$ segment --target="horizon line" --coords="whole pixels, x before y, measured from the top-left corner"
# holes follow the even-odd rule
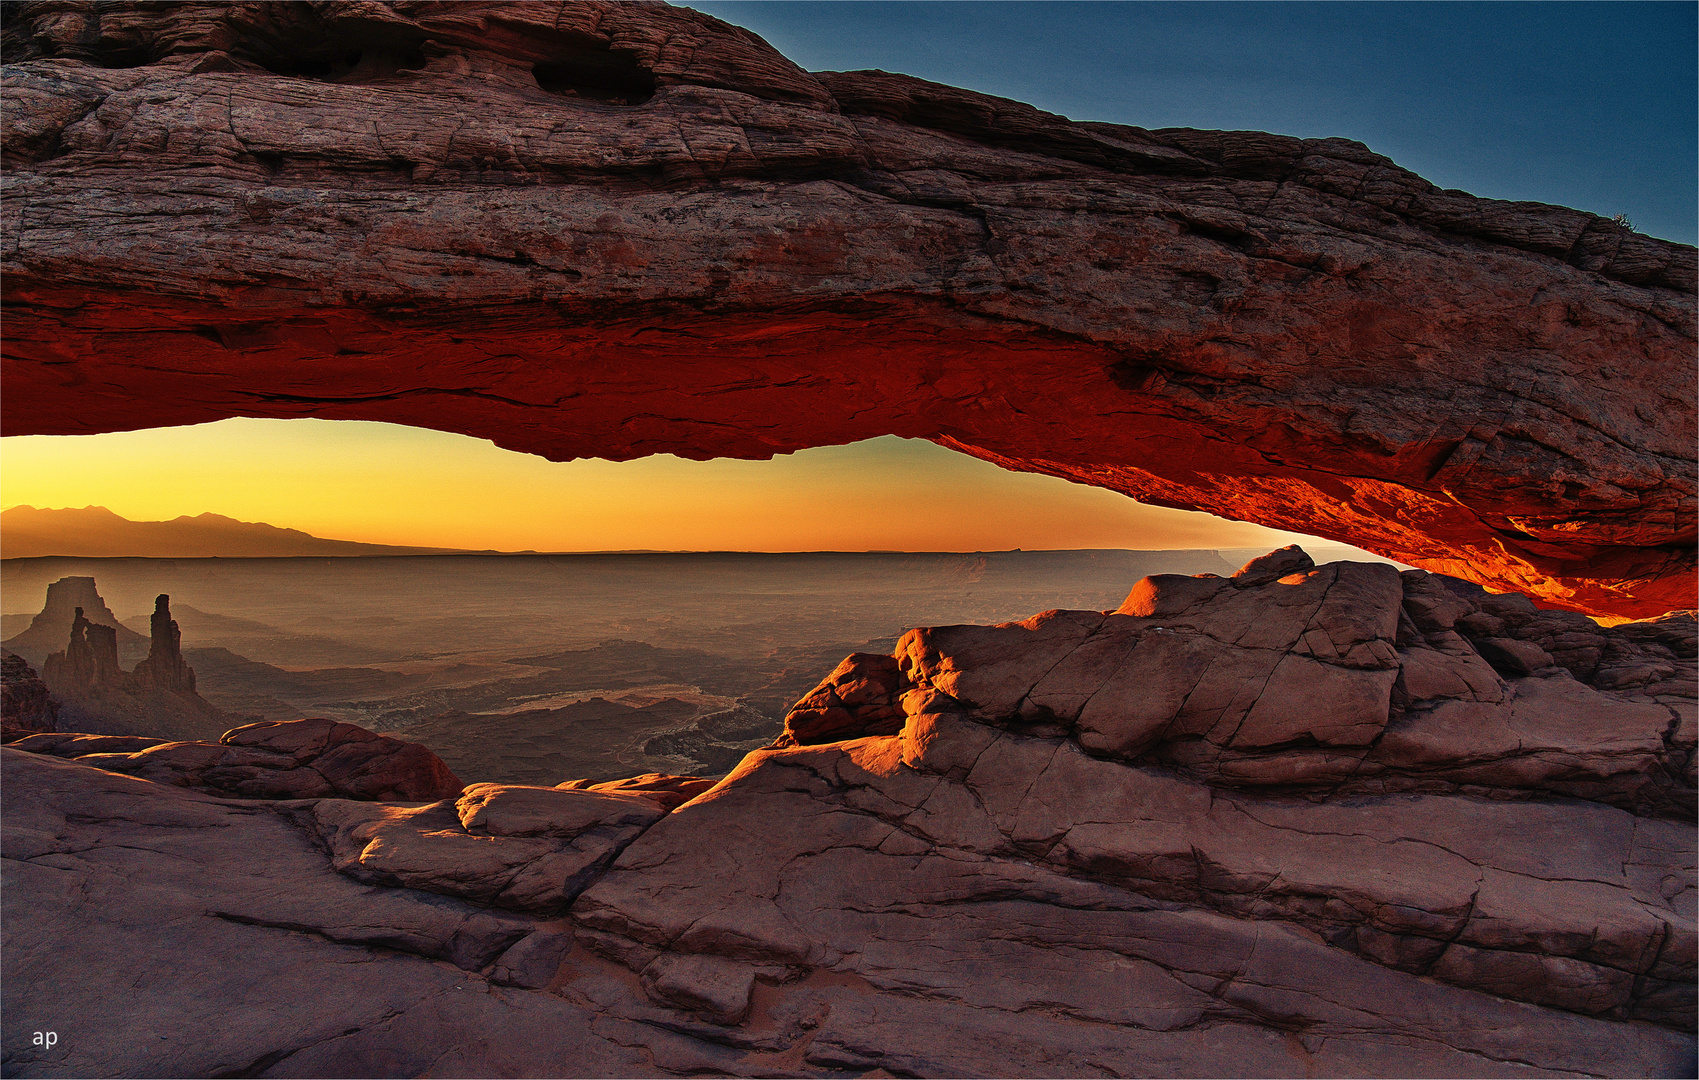
[[[52,559],[71,559],[87,561],[126,559],[168,560],[174,561],[191,560],[328,559],[363,560],[394,558],[456,558],[468,556],[550,556],[637,555],[967,555],[1106,552],[1209,551],[1237,551],[1259,549],[1263,545],[1218,545],[1195,547],[1160,547],[1024,548],[957,550],[935,549],[803,549],[772,550],[760,549],[633,549],[531,550],[464,549],[368,555],[326,554],[229,556],[209,555],[180,556],[162,555],[104,555],[98,556],[57,554],[0,558],[0,562],[10,563]],[[1337,547],[1363,550],[1342,541],[1326,541],[1313,547]]]

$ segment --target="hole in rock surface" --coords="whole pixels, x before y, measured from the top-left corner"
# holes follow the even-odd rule
[[[640,105],[652,99],[657,87],[654,73],[641,67],[630,53],[610,51],[597,53],[587,52],[567,61],[538,63],[533,68],[533,75],[540,88],[554,94],[579,97],[615,105]]]
[[[325,81],[334,81],[350,73],[361,63],[363,52],[357,50],[330,56],[310,57],[282,57],[270,58],[261,61],[262,66],[272,73],[280,76]]]
[[[101,67],[109,69],[126,69],[146,66],[155,62],[159,58],[146,49],[138,47],[102,50],[95,60]]]
[[[400,72],[424,68],[426,60],[419,48],[397,49],[369,48],[322,56],[267,57],[259,63],[274,75],[328,82],[367,82],[393,76]]]

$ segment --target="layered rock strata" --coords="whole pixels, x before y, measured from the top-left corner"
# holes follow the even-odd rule
[[[231,729],[216,743],[80,734],[40,735],[15,742],[16,749],[76,760],[105,770],[139,777],[163,784],[251,798],[292,799],[319,797],[384,801],[434,800],[458,796],[463,784],[435,754],[422,745],[370,732],[355,725],[323,719],[255,723]]]
[[[321,801],[312,808],[313,824],[338,871],[370,884],[401,886],[539,914],[558,913],[601,874],[623,848],[668,811],[642,795],[513,785],[473,784],[456,798],[413,808]]]
[[[1263,1075],[1674,1076],[1692,1069],[1696,944],[1692,794],[1694,621],[1687,615],[1606,630],[1442,578],[1363,564],[1316,565],[1291,548],[1224,578],[1146,578],[1117,612],[1053,612],[1006,626],[917,629],[888,657],[852,656],[793,712],[789,743],[759,751],[716,785],[657,775],[589,788],[477,784],[427,800],[236,799],[89,767],[111,759],[4,751],[8,1073],[113,1071],[294,1076],[449,1072],[572,1075]],[[21,1033],[44,1015],[89,1019],[55,1052],[28,1051]],[[210,1023],[205,1039],[143,1039],[159,1010]],[[315,722],[254,727],[248,744],[296,745]],[[68,754],[101,744],[43,734],[39,749]],[[254,952],[237,987],[215,958]],[[121,994],[102,976],[117,963],[136,978]]]
[[[466,1076],[515,1071],[503,1056],[518,1057],[531,1075],[641,1075],[642,1053],[614,1046],[589,1031],[593,1015],[553,996],[510,988],[503,984],[545,985],[572,941],[548,921],[413,889],[373,887],[336,871],[292,805],[221,798],[4,748],[5,1066],[8,1075],[400,1075],[436,1068]],[[315,1068],[341,1045],[364,1034],[387,1045],[359,1061]],[[56,1048],[31,1047],[30,1030],[58,1031]]]
[[[897,733],[917,714],[950,713],[1032,735],[1069,737],[1091,756],[1162,766],[1213,785],[1326,795],[1456,791],[1500,800],[1550,793],[1595,800],[1650,815],[1692,817],[1695,781],[1695,624],[1691,611],[1610,629],[1570,612],[1540,610],[1521,595],[1493,595],[1467,583],[1381,564],[1337,563],[1320,568],[1294,546],[1253,561],[1232,577],[1160,575],[1143,579],[1115,612],[1052,611],[1012,625],[926,628],[905,635],[892,656],[851,655],[787,716],[781,747]]]
[[[20,657],[8,651],[0,655],[0,741],[9,742],[31,735],[54,731],[57,724],[58,707],[46,685],[32,668]]]
[[[806,74],[751,34],[687,9],[604,3],[141,4],[52,1],[8,11],[4,118],[7,431],[79,433],[250,416],[361,418],[456,430],[550,457],[756,456],[889,434],[928,438],[1003,465],[1359,544],[1398,559],[1594,613],[1644,617],[1694,605],[1694,252],[1584,212],[1445,192],[1350,141],[1074,123],[1017,103],[880,72]]]
[[[651,773],[615,781],[593,783],[586,779],[567,781],[554,786],[566,790],[583,790],[642,796],[652,801],[664,811],[669,812],[715,786],[716,781],[698,777]]]
[[[32,753],[70,759],[74,759],[93,754],[127,754],[164,744],[170,740],[143,736],[114,736],[77,732],[41,733],[17,742],[15,748]]]
[[[77,607],[74,612],[68,645],[63,651],[48,655],[43,666],[43,675],[49,685],[66,694],[81,694],[129,683],[118,663],[116,631],[114,627],[91,622],[84,615],[83,608]]]

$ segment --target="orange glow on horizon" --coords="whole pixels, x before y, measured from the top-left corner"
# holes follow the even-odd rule
[[[212,424],[86,436],[6,437],[0,479],[0,503],[44,507],[101,505],[130,520],[160,520],[206,512],[302,530],[320,537],[374,543],[514,551],[701,550],[800,551],[1274,547],[1295,541],[1297,535],[1197,513],[1146,506],[1113,492],[1034,474],[1015,473],[924,441],[886,437],[848,446],[814,448],[764,461],[689,461],[665,454],[623,463],[590,460],[556,463],[460,435],[387,424],[348,421],[232,419]]]

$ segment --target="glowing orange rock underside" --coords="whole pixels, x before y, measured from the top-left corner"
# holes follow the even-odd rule
[[[6,410],[9,428],[69,434],[207,422],[235,415],[376,420],[460,432],[559,460],[584,456],[626,459],[657,453],[752,458],[890,434],[928,439],[1012,469],[1041,472],[1118,491],[1148,502],[1209,512],[1348,541],[1394,558],[1595,614],[1642,617],[1693,604],[1691,582],[1671,569],[1681,555],[1661,548],[1595,548],[1581,566],[1575,550],[1507,536],[1480,542],[1481,518],[1453,500],[1373,477],[1388,472],[1386,455],[1363,455],[1361,475],[1349,475],[1349,445],[1278,444],[1283,418],[1264,407],[1233,431],[1173,415],[1160,396],[1133,396],[1110,375],[1119,355],[1054,333],[1030,332],[940,309],[845,311],[811,309],[731,316],[677,315],[596,325],[541,325],[535,309],[481,312],[477,324],[420,314],[386,317],[349,309],[249,311],[123,294],[53,293],[33,287],[10,292]],[[1451,444],[1404,446],[1405,472],[1429,472],[1454,448]],[[1455,550],[1435,558],[1434,537],[1459,536]],[[67,336],[45,312],[59,312],[77,331]],[[892,505],[892,514],[926,514],[926,506]],[[69,394],[77,406],[50,419]],[[1320,456],[1329,468],[1305,467]]]

